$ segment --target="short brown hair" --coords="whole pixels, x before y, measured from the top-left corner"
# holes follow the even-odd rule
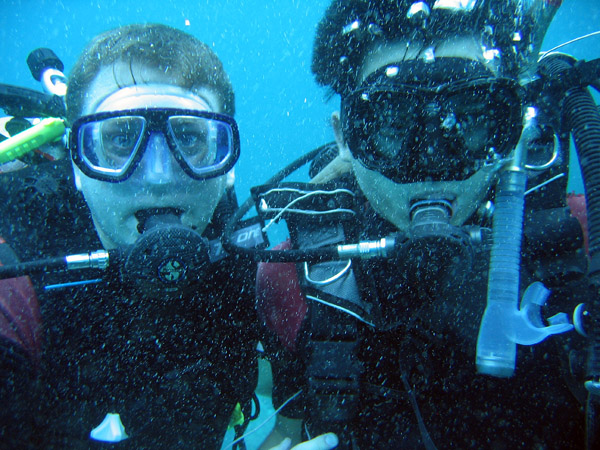
[[[233,116],[235,111],[234,92],[229,78],[216,54],[205,44],[189,34],[177,29],[162,24],[133,24],[114,29],[98,35],[89,43],[76,62],[69,77],[68,88],[66,96],[67,117],[71,123],[82,114],[86,92],[101,69],[118,61],[138,62],[172,74],[172,84],[192,91],[202,88],[209,88],[215,90],[223,103],[223,112]]]

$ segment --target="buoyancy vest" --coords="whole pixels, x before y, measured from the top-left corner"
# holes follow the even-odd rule
[[[24,358],[40,358],[37,386],[44,387],[36,397],[28,400],[27,408],[35,418],[37,430],[27,442],[35,447],[54,448],[88,448],[94,445],[88,434],[110,412],[120,412],[130,438],[119,445],[124,448],[196,448],[200,441],[203,448],[219,448],[235,403],[245,404],[252,396],[256,382],[256,351],[257,337],[253,304],[255,263],[222,254],[218,240],[228,216],[235,208],[235,193],[229,189],[218,207],[204,235],[210,242],[215,261],[205,280],[198,280],[195,291],[175,300],[176,305],[161,304],[159,299],[141,299],[121,282],[117,272],[93,273],[62,272],[41,274],[0,281],[0,303],[9,314],[0,315],[0,336],[23,350]],[[0,217],[0,234],[9,242],[0,245],[0,262],[8,264],[17,259],[32,260],[101,248],[86,205],[74,187],[70,162],[57,161],[0,176],[0,194],[5,200]],[[96,279],[92,283],[47,289],[80,279]],[[147,317],[153,310],[157,320]]]
[[[361,407],[360,400],[364,387],[364,365],[358,350],[365,331],[377,333],[377,328],[385,332],[386,323],[393,311],[389,306],[399,300],[397,293],[389,288],[394,285],[393,277],[388,279],[392,284],[379,285],[386,273],[393,269],[393,263],[353,261],[348,267],[347,261],[320,262],[315,264],[267,263],[259,265],[257,281],[257,296],[259,313],[265,323],[288,351],[299,356],[304,362],[306,388],[306,402],[310,410],[305,417],[312,432],[317,432],[346,427]],[[347,241],[354,242],[357,236],[375,238],[391,231],[389,225],[379,220],[366,206],[353,224],[349,225],[335,217],[314,219],[303,217],[297,220],[287,221],[291,240],[281,245],[279,249],[322,245]],[[566,239],[570,241],[564,248],[556,250],[555,258],[567,255],[583,243],[578,223],[562,208],[558,208],[554,216],[563,229],[563,234],[552,239]],[[410,329],[397,321],[410,315],[411,297],[417,299],[425,293],[409,290],[404,295],[405,306],[396,305],[398,314],[387,327],[402,325],[401,329]],[[562,270],[574,270],[579,277],[584,274],[579,257],[579,266],[571,264],[564,265],[553,273],[548,262],[545,279],[559,282],[572,274],[556,274]],[[482,242],[477,251],[481,259],[487,261],[490,242]],[[467,337],[475,335],[479,323],[476,317],[463,333]],[[540,212],[528,222],[535,229],[539,216],[548,216],[547,211]],[[480,285],[485,286],[485,264],[480,269]],[[449,312],[440,310],[436,314],[442,318]],[[461,293],[456,288],[449,296]],[[374,228],[367,226],[374,222],[379,224]],[[421,440],[426,439],[421,432]]]

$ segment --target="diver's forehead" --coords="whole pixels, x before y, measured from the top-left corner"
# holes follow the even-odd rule
[[[456,57],[481,61],[482,59],[482,48],[472,36],[458,36],[434,43],[427,43],[416,41],[401,40],[390,42],[375,42],[367,53],[360,70],[359,83],[363,81],[366,77],[381,67],[393,63],[406,60],[425,59],[431,57],[432,55],[436,58],[443,57]]]
[[[95,108],[95,112],[114,111],[138,108],[173,108],[205,111],[209,111],[213,110],[209,101],[183,88],[166,84],[148,84],[125,87],[113,93],[107,97]]]
[[[111,106],[111,109],[128,109],[136,107],[177,107],[187,109],[196,109],[220,112],[222,108],[222,103],[217,92],[208,88],[196,88],[192,91],[175,85],[171,74],[166,74],[162,71],[142,64],[132,65],[118,60],[113,64],[101,68],[87,90],[83,107],[83,115],[91,114],[98,111],[100,106],[110,97],[129,97],[130,104],[124,99],[118,106]],[[201,105],[172,102],[169,96],[187,98]]]

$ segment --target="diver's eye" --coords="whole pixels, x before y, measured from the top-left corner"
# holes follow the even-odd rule
[[[124,132],[117,134],[111,135],[109,138],[110,143],[112,144],[113,148],[129,149],[135,142],[135,137],[132,133],[128,133],[125,129]]]
[[[188,152],[198,151],[198,149],[207,145],[209,133],[206,121],[203,119],[195,117],[177,116],[170,118],[169,123],[171,133],[181,150]]]
[[[126,119],[117,118],[104,121],[102,124],[102,140],[106,154],[121,155],[126,155],[130,154],[136,145],[140,135],[142,124],[137,121]]]
[[[200,142],[206,142],[205,136],[203,133],[193,130],[186,130],[177,134],[177,140],[180,147],[186,148],[190,148],[198,146]]]

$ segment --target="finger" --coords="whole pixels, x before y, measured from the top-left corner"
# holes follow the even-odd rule
[[[329,433],[318,436],[310,441],[304,442],[293,447],[292,450],[329,450],[334,448],[338,445],[339,441],[337,437],[334,433]]]
[[[274,447],[268,450],[289,450],[291,446],[291,439],[289,438],[285,438],[281,443]]]

